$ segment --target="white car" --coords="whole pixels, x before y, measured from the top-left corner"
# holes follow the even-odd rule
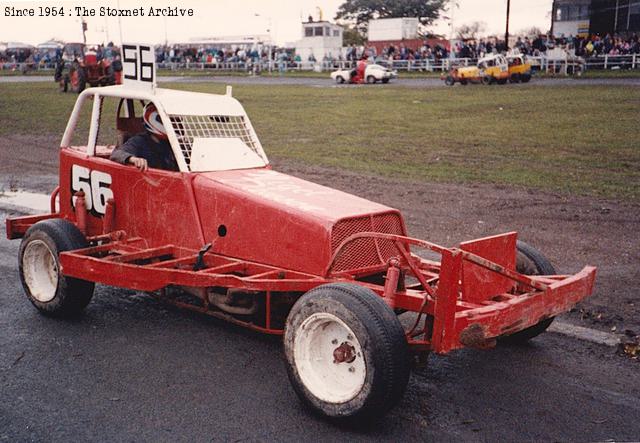
[[[388,83],[390,79],[397,78],[397,71],[389,69],[381,65],[375,64],[371,64],[366,67],[364,79],[362,80],[372,84],[380,81],[383,83]],[[330,73],[331,77],[335,82],[340,84],[345,82],[352,83],[351,73],[355,70],[347,69],[339,70]]]

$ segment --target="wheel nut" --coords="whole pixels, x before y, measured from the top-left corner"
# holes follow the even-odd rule
[[[352,366],[351,367],[350,366],[348,370],[350,370],[348,371],[352,373],[355,372],[355,368]]]
[[[353,340],[354,337],[350,334],[348,334],[347,337],[348,340]]]
[[[334,339],[330,342],[335,345],[338,343],[338,340],[336,339]]]

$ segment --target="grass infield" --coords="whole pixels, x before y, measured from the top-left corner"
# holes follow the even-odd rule
[[[234,96],[243,103],[268,155],[331,167],[343,168],[368,174],[398,177],[427,182],[486,183],[521,186],[568,194],[590,195],[636,201],[640,200],[640,152],[638,116],[640,88],[625,86],[540,86],[533,85],[422,89],[389,86],[322,88],[303,86],[242,85],[234,87]],[[60,94],[53,83],[0,84],[0,135],[20,134],[61,136],[76,98],[75,94]],[[224,94],[224,84],[171,84],[172,88]],[[103,143],[114,143],[114,121],[108,119],[100,130]],[[107,103],[104,109],[114,115],[115,103]],[[85,107],[84,123],[88,123],[89,107]],[[86,126],[81,126],[82,136],[86,137]]]

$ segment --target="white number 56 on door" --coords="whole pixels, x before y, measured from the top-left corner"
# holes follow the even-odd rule
[[[82,166],[74,164],[72,167],[72,181],[71,186],[73,195],[81,190],[85,196],[85,203],[88,211],[98,215],[105,215],[107,201],[113,197],[113,192],[110,188],[112,181],[111,175],[102,171],[92,170]],[[75,208],[75,198],[73,202]]]

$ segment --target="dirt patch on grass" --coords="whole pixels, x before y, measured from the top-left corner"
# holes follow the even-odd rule
[[[58,171],[60,137],[20,135],[3,135],[0,139],[0,190],[9,190],[26,189],[31,191],[47,193],[51,192],[58,183],[57,175]]]
[[[640,204],[549,193],[514,187],[482,185],[464,185],[424,183],[383,178],[312,166],[276,158],[272,160],[275,169],[370,199],[399,209],[403,212],[410,235],[452,247],[461,241],[511,231],[518,231],[519,238],[542,250],[560,273],[575,273],[585,265],[594,265],[598,267],[597,281],[594,295],[576,308],[568,317],[573,321],[579,321],[584,325],[607,329],[640,331],[640,296],[639,292],[640,268]]]

